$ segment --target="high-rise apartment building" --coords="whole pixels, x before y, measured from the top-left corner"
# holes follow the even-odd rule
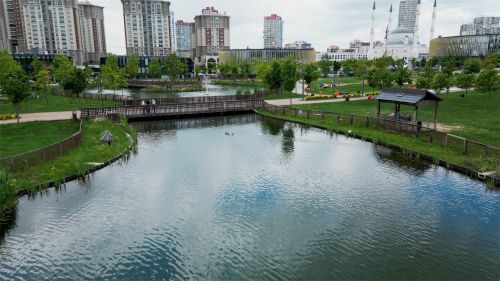
[[[106,56],[106,42],[104,20],[104,14],[103,7],[92,5],[89,1],[79,2],[80,33],[82,49],[84,58],[83,61],[89,64],[100,64],[100,58]]]
[[[171,40],[170,35],[171,31],[170,12],[170,2],[162,0],[121,0],[123,5],[124,19],[126,42],[127,55],[134,54],[141,56],[165,56],[171,53]]]
[[[177,20],[175,26],[176,24],[176,32],[177,52],[178,56],[183,57],[191,57],[192,51],[192,32],[194,24],[195,23],[189,23],[182,20]]]
[[[218,56],[218,52],[222,50],[230,50],[230,17],[225,14],[221,14],[213,7],[208,7],[203,9],[201,15],[196,16],[192,32],[193,50],[193,55],[197,63],[205,63],[207,57],[211,56],[214,57]]]
[[[276,14],[273,14],[264,18],[264,48],[283,48],[283,21],[281,17]]]
[[[500,34],[500,17],[476,17],[472,23],[463,24],[460,29],[460,36],[473,35],[481,35]]]
[[[421,0],[401,0],[399,5],[398,28],[404,27],[410,29],[411,32],[414,32],[416,22],[417,18],[417,7],[419,4]]]
[[[9,44],[8,29],[7,31],[8,26],[6,10],[4,8],[4,0],[0,0],[0,50],[9,50]]]
[[[171,12],[170,15],[170,20],[169,24],[170,28],[170,44],[171,52],[174,53],[177,49],[176,27],[176,23],[174,15],[174,12]]]

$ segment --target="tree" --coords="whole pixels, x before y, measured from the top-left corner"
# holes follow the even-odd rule
[[[475,75],[471,73],[466,73],[462,72],[464,73],[460,73],[454,76],[454,84],[458,87],[466,90],[466,93],[468,93],[470,88],[472,88],[473,85],[475,80]]]
[[[11,71],[20,67],[19,65],[7,51],[8,50],[0,50],[0,86],[7,78],[7,74]]]
[[[270,72],[271,67],[268,61],[263,60],[261,61],[254,61],[254,63],[253,63],[256,74],[257,79],[265,82],[269,72]]]
[[[336,61],[333,61],[332,64],[334,73],[336,73],[340,70],[342,66],[340,62]]]
[[[489,68],[487,69],[483,69],[479,74],[477,77],[476,81],[478,88],[481,92],[491,93],[500,90],[500,77],[498,72],[494,69]]]
[[[183,63],[179,60],[175,54],[170,54],[165,60],[163,68],[163,73],[165,73],[169,78],[171,82],[173,82],[178,79],[183,69],[182,68]]]
[[[29,78],[22,68],[19,66],[9,70],[8,72],[4,74],[4,79],[0,86],[0,93],[7,95],[15,107],[17,122],[19,125],[20,103],[23,101],[30,95],[30,91]]]
[[[498,68],[496,67],[500,66],[500,52],[495,52],[497,53],[491,53],[488,57],[483,60],[483,68]]]
[[[160,64],[159,59],[155,57],[154,59],[153,57],[148,67],[148,75],[153,78],[160,78],[161,74],[161,68]]]
[[[84,91],[87,87],[89,82],[88,83],[89,76],[88,72],[83,69],[74,68],[71,72],[67,74],[67,78],[65,80],[64,78],[63,87],[66,91],[71,91],[72,95],[78,97],[80,93]]]
[[[427,76],[421,76],[417,78],[416,83],[416,87],[419,89],[431,89],[432,82],[432,78],[428,78]]]
[[[240,69],[240,73],[241,77],[246,78],[248,78],[250,75],[252,71],[252,65],[246,61],[245,61],[241,63],[239,67]]]
[[[368,78],[369,84],[372,88],[373,87],[380,89],[384,87],[391,87],[394,83],[394,76],[388,69],[382,68],[373,68],[368,74]]]
[[[310,86],[311,86],[312,81],[317,79],[320,77],[320,73],[316,64],[317,63],[308,63],[303,66],[303,76],[306,83]]]
[[[38,57],[34,56],[32,61],[31,65],[33,72],[33,76],[36,77],[39,72],[45,68],[45,65]]]
[[[136,55],[137,54],[133,54],[128,58],[127,63],[125,70],[126,77],[129,79],[134,79],[136,76],[139,70],[139,61]]]
[[[280,63],[276,60],[274,60],[271,66],[271,68],[266,78],[266,83],[270,89],[271,90],[276,90],[277,92],[281,89],[282,83],[282,78],[281,67]]]
[[[341,63],[342,69],[343,74],[350,76],[352,76],[354,73],[354,69],[357,63],[357,60],[351,59],[347,60],[346,60]]]
[[[479,73],[481,69],[481,61],[478,59],[474,59],[470,58],[466,60],[464,64],[464,73],[467,74],[472,74]]]
[[[320,62],[319,60],[318,63],[318,67],[320,68],[323,75],[323,77],[327,77],[330,72],[331,72],[332,64],[329,58],[328,54],[324,54],[321,58]]]
[[[430,87],[438,94],[444,89],[449,89],[451,85],[450,77],[445,73],[443,72],[439,72],[441,73],[437,73],[433,78],[431,82]]]
[[[297,61],[291,58],[287,58],[281,62],[282,88],[286,91],[291,92],[295,88],[297,80]]]
[[[208,62],[206,68],[207,66],[207,70],[208,74],[212,74],[217,72],[217,66],[215,62]]]
[[[32,86],[33,90],[37,91],[36,92],[44,94],[47,102],[48,104],[48,99],[49,87],[51,83],[51,77],[49,69],[45,66],[42,70],[38,71],[35,77],[35,82]]]
[[[52,71],[55,81],[61,84],[65,82],[63,81],[69,72],[71,72],[74,66],[72,62],[65,56],[61,55],[57,55],[56,57],[55,55],[52,65]]]
[[[411,83],[412,81],[411,76],[411,72],[405,67],[401,65],[398,65],[395,73],[394,77],[396,84],[400,86],[401,87],[406,83]]]

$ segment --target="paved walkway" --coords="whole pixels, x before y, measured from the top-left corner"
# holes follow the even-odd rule
[[[46,121],[67,120],[72,119],[72,111],[66,111],[64,112],[57,112],[37,113],[21,114],[20,122]],[[17,123],[17,119],[11,119],[9,120],[4,120],[0,121],[0,124],[8,124]],[[78,110],[77,113],[78,117],[80,117],[80,113]]]
[[[332,103],[345,102],[344,98],[331,99],[323,100],[317,100],[309,101],[303,100],[300,98],[294,98],[291,100],[293,105],[315,104],[320,103]],[[269,104],[279,106],[286,106],[290,105],[290,99],[280,99],[276,100],[267,100],[266,102]],[[350,98],[350,102],[366,100],[369,98],[366,96],[364,97]]]

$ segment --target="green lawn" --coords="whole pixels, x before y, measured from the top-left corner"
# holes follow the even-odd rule
[[[20,123],[19,125],[15,124],[8,124],[0,125],[0,158],[3,158],[17,154],[45,147],[51,144],[59,142],[78,132],[80,123],[70,120],[65,121],[39,122]]]
[[[257,81],[245,81],[239,82],[241,81],[223,80],[213,80],[212,82],[214,85],[229,86],[249,87],[258,88],[266,88],[266,86],[263,82]]]
[[[21,104],[21,113],[55,112],[62,111],[67,111],[78,110],[83,107],[101,107],[119,105],[119,102],[111,101],[92,100],[86,99],[74,99],[67,97],[49,95],[48,102],[44,97],[40,97],[40,99],[29,99]],[[15,112],[13,105],[10,101],[0,100],[0,114],[6,114]]]
[[[443,100],[439,107],[438,118],[438,122],[449,127],[450,133],[464,137],[468,139],[500,147],[500,120],[498,117],[500,114],[500,94],[487,94],[476,92],[472,92],[464,99],[459,99],[459,93],[445,94],[440,95]],[[326,103],[295,106],[298,108],[367,116],[376,116],[377,108],[377,101],[357,101],[355,102]],[[432,121],[434,110],[434,105],[425,105],[420,107],[419,114],[419,119],[423,121]],[[382,104],[381,113],[392,113],[394,110],[394,105],[388,104]],[[402,106],[402,114],[411,115],[414,109],[407,106]]]
[[[136,136],[132,129],[126,125],[122,126],[109,120],[89,120],[84,122],[84,128],[82,142],[78,147],[71,151],[66,155],[29,169],[11,174],[11,178],[14,184],[13,185],[15,189],[24,188],[31,189],[39,185],[54,181],[58,181],[70,175],[79,174],[83,174],[93,166],[89,163],[101,163],[109,160],[123,153],[131,145],[124,129],[129,129],[134,139]],[[107,128],[113,135],[113,142],[111,146],[104,145],[100,143],[100,136]]]

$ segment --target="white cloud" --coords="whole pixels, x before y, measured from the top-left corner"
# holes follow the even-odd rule
[[[284,42],[303,40],[311,42],[317,51],[324,51],[331,43],[345,48],[352,39],[370,40],[371,13],[372,1],[368,0],[258,0],[246,1],[224,0],[171,0],[171,8],[175,15],[176,19],[182,19],[186,21],[193,21],[194,16],[200,13],[202,8],[209,6],[213,6],[221,12],[225,12],[231,16],[231,48],[261,48],[263,44],[262,33],[264,16],[274,13],[281,15],[284,21]],[[457,35],[461,24],[471,21],[474,17],[488,15],[500,16],[500,7],[497,0],[482,0],[476,1],[454,0],[438,0],[438,14],[436,28],[436,35],[448,36]],[[120,54],[125,54],[125,39],[121,0],[90,0],[95,4],[105,7],[106,34],[107,38],[108,51]],[[378,0],[377,5],[376,38],[380,40],[384,37],[390,3],[394,5],[393,25],[397,24],[398,0]],[[420,36],[422,43],[428,43],[431,23],[433,0],[422,0],[421,29]]]

